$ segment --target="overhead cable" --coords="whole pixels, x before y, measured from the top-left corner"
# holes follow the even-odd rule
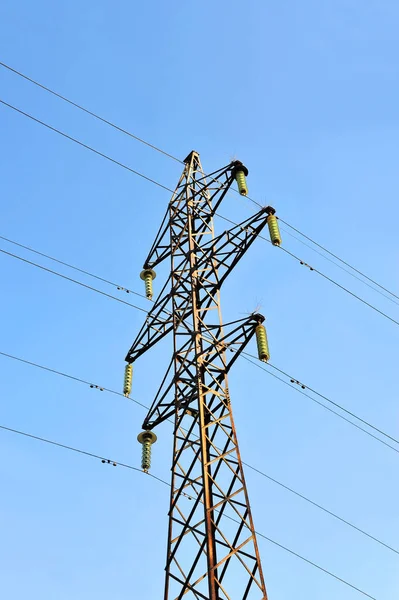
[[[360,417],[354,413],[307,385],[305,385],[302,381],[296,380],[294,376],[290,375],[278,367],[277,367],[269,362],[268,361],[267,366],[271,368],[290,379],[290,383],[294,383],[302,389],[306,389],[336,407],[365,425],[379,433],[388,439],[398,444],[399,444],[399,440],[388,434],[382,430],[378,428],[366,420]],[[240,353],[244,356],[254,359],[258,362],[258,357],[244,351],[245,352]],[[264,371],[268,369],[263,368]]]
[[[122,392],[118,392],[114,390],[94,383],[58,370],[39,364],[5,352],[0,350],[0,355],[5,357],[34,367],[54,374],[89,386],[90,388],[116,395],[128,400],[146,409],[150,408],[135,399],[130,397],[126,398]]]
[[[19,435],[26,437],[79,454],[98,459],[104,462],[111,463],[117,466],[138,472],[144,472],[139,469],[131,465],[108,459],[94,453],[85,451],[80,449],[38,436],[1,425],[0,429]],[[256,531],[256,534],[266,540],[326,574],[361,594],[373,600],[377,600],[376,598],[365,591],[321,566],[289,548],[272,539],[260,532]],[[155,476],[150,473],[145,474],[171,488],[171,484],[159,477]],[[222,516],[237,523],[241,523],[229,515]],[[220,512],[217,508],[214,512]],[[245,525],[248,529],[248,525],[245,522]],[[185,496],[190,497],[187,493]]]
[[[169,192],[173,193],[173,190],[151,178],[114,159],[77,139],[46,123],[8,103],[1,99],[0,98],[0,103],[39,124],[71,141],[113,163],[138,176]]]
[[[114,296],[74,279],[34,262],[0,248],[0,253],[16,259],[35,267],[52,274],[64,279],[75,284],[100,294],[108,298],[112,299],[136,309],[147,314],[148,311],[138,306],[133,304]]]
[[[319,405],[329,412],[337,416],[341,419],[345,421],[357,429],[365,433],[370,437],[374,439],[395,452],[399,454],[399,449],[391,445],[372,433],[363,428],[352,421],[343,415],[342,415],[311,396],[296,386],[286,381],[277,375],[273,373],[266,368],[256,359],[256,362],[253,361],[244,354],[242,357],[246,360],[276,379],[277,379],[304,396],[307,397],[315,403]]]
[[[65,102],[71,105],[96,119],[143,144],[175,161],[181,164],[184,164],[182,160],[127,130],[121,127],[77,103],[71,100],[32,78],[8,65],[0,60],[0,66],[6,69]],[[399,300],[399,296],[389,290],[347,262],[290,224],[279,217],[280,221],[290,228],[298,233],[312,243],[349,268],[392,296]],[[254,199],[247,195],[247,199],[259,207],[263,206]],[[359,280],[367,285],[365,281],[361,279]],[[326,260],[327,256],[321,254]],[[316,251],[312,246],[311,250]],[[368,286],[377,291],[372,286]]]
[[[332,511],[324,507],[285,484],[277,480],[264,472],[257,467],[243,461],[243,465],[272,482],[326,513],[367,537],[372,540],[383,546],[394,553],[399,554],[399,551],[376,537],[355,525],[349,521],[341,517]],[[0,351],[0,355],[5,357],[51,373],[87,385],[91,388],[113,394],[127,399],[145,409],[148,410],[148,406],[132,398],[126,398],[124,394],[103,386],[91,382],[52,368]],[[172,426],[174,421],[170,420]]]
[[[278,217],[279,221],[297,233],[328,254],[366,279],[370,282],[389,294],[395,298],[399,300],[399,296],[377,282],[355,267],[326,248],[287,222],[280,217]]]
[[[0,66],[1,66],[19,76],[30,82],[56,97],[73,106],[95,118],[100,121],[143,144],[160,153],[182,164],[184,162],[167,152],[132,133],[127,130],[104,118],[84,107],[76,103],[26,75],[1,61]]]
[[[7,103],[0,99],[0,103],[10,108],[68,139],[123,168],[137,175],[169,192],[174,193],[172,189],[160,183],[116,160],[86,144],[51,126],[23,111]],[[289,255],[297,260],[302,265],[309,267],[311,271],[313,271],[325,279],[375,311],[395,324],[399,326],[399,322],[394,319],[370,303],[366,301],[317,269],[312,267],[294,254],[283,247],[279,247]],[[226,220],[230,220],[221,215],[217,215]],[[266,238],[258,236],[261,239],[265,240]]]
[[[282,246],[280,246],[280,249],[295,259],[303,266],[307,267],[310,271],[314,272],[340,289],[344,291],[356,299],[396,325],[399,326],[399,322],[384,312],[362,298],[354,293],[350,290],[336,281],[319,270],[310,265],[294,254]]]
[[[30,246],[27,246],[4,236],[0,235],[0,239],[17,246],[57,263],[67,267],[71,269],[96,279],[114,287],[118,290],[141,297],[146,300],[149,300],[146,295],[122,286],[105,278],[92,273],[86,270],[61,260],[35,249]]]
[[[8,252],[0,248],[0,253],[4,254],[67,280],[67,281],[72,282],[104,296],[122,303],[128,306],[139,310],[147,314],[147,310],[120,299],[79,281],[68,277],[56,271],[54,271],[17,255]],[[324,395],[302,384],[302,388],[307,389],[326,401],[335,406],[357,420],[389,439],[399,444],[398,440],[355,414],[337,403],[331,400]],[[287,384],[296,391],[298,391],[333,414],[344,420],[361,431],[383,444],[389,448],[399,452],[399,450],[390,445],[368,431],[354,423],[336,411],[329,408],[324,404],[318,401],[308,394],[305,393],[296,386]],[[258,362],[257,357],[243,351],[242,356],[251,362],[248,357],[256,360],[255,365],[271,375],[274,375]],[[278,371],[299,385],[301,383],[279,368],[269,364],[268,366]],[[88,275],[95,277],[104,281],[108,280],[92,274],[86,271],[82,271]],[[285,380],[275,376],[275,377],[287,385]],[[48,256],[44,255],[53,260],[58,260]],[[82,270],[77,268],[81,272]]]

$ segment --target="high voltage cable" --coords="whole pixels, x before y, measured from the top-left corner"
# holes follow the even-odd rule
[[[58,129],[57,129],[10,104],[1,99],[0,98],[0,103],[41,125],[71,141],[89,150],[94,153],[140,177],[169,192],[173,193],[173,190],[151,178],[114,159],[90,146],[67,134]]]
[[[392,296],[396,296],[391,292],[387,291],[391,296],[388,295],[379,289],[375,287],[351,271],[330,258],[298,237],[293,234],[285,227],[280,228],[291,237],[310,249],[329,262],[337,267],[341,270],[348,274],[353,278],[360,282],[379,294],[393,303],[399,306],[399,302]],[[365,278],[370,279],[367,276],[362,274]],[[382,287],[376,282],[374,283],[380,287]],[[275,216],[281,221],[280,217]]]
[[[326,401],[335,406],[352,417],[391,440],[399,444],[399,441],[383,431],[327,397],[319,392],[303,384],[284,371],[273,365],[267,365],[289,378],[295,383],[307,389]],[[124,301],[114,296],[105,293],[98,289],[73,279],[14,254],[6,251],[0,248],[0,252],[33,266],[55,275],[105,296],[142,311],[147,314],[146,310]],[[302,394],[324,408],[381,443],[399,453],[399,450],[388,444],[379,438],[363,428],[357,425],[337,412],[331,409],[308,394],[305,393],[297,387],[289,384],[284,380],[274,375],[267,369],[256,361],[255,365]],[[72,268],[109,283],[111,285],[116,285],[103,278],[73,266],[69,265]],[[248,353],[242,352],[243,358],[251,357],[257,361],[257,357]],[[57,262],[63,262],[38,251],[37,253]],[[118,286],[119,289],[127,291],[124,287]],[[34,249],[29,249],[33,252],[37,252]],[[25,248],[29,247],[18,244]],[[14,243],[14,242],[8,239],[9,242]],[[250,359],[249,362],[254,362]],[[61,263],[66,265],[68,263]]]
[[[145,309],[124,301],[114,296],[105,293],[91,286],[88,286],[76,280],[65,276],[57,272],[42,266],[12,253],[10,253],[0,248],[0,252],[55,275],[59,276],[69,281],[82,286],[132,307],[147,313]],[[351,416],[391,440],[399,444],[399,441],[362,418],[308,386],[303,386],[307,389]],[[55,258],[13,241],[0,235],[1,238],[30,250],[57,262],[68,266],[79,271],[108,283],[111,285],[117,285],[103,278],[66,263]],[[299,384],[300,382],[284,371],[273,365],[269,364],[269,366]],[[243,351],[243,355],[257,360],[257,357]],[[260,367],[267,372],[269,371],[256,363],[256,366]],[[332,411],[335,415],[342,417],[339,413]],[[300,391],[297,387],[289,386],[298,391]],[[382,441],[378,437],[372,436],[379,441]],[[322,406],[326,408],[324,404],[318,403]],[[388,443],[388,448],[393,448]],[[313,400],[311,396],[304,394]],[[353,424],[350,420],[345,419],[350,423]],[[359,428],[367,433],[365,429]],[[139,293],[128,290],[132,293]],[[121,289],[127,289],[117,286]]]
[[[104,118],[60,94],[20,72],[8,65],[0,61],[0,65],[17,75],[23,78],[60,99],[84,112],[89,115],[128,136],[158,152],[182,164],[185,164],[180,159],[154,145],[123,128]]]
[[[145,295],[138,292],[122,286],[103,277],[99,276],[81,268],[56,258],[52,256],[37,250],[29,246],[27,246],[9,238],[0,235],[0,239],[1,239],[9,243],[25,249],[40,256],[44,257],[50,260],[74,270],[96,279],[103,282],[107,284],[115,287],[119,290],[128,293],[141,297],[146,300],[149,300]]]
[[[315,563],[307,559],[286,547],[276,542],[270,538],[259,532],[255,530],[255,533],[260,537],[265,539],[275,545],[295,556],[303,560],[309,564],[329,575],[341,582],[350,587],[361,594],[373,600],[378,600],[373,596],[371,595],[343,579],[332,573]],[[231,517],[227,517],[227,515],[224,515],[228,518],[237,522],[239,522]]]
[[[395,553],[399,555],[399,551],[393,547],[389,545],[372,535],[361,529],[355,525],[319,504],[293,489],[252,466],[242,461],[245,466],[279,486],[293,494],[309,503],[320,510],[340,521],[348,526]]]
[[[116,160],[86,144],[72,137],[25,112],[0,99],[0,103],[23,115],[36,122],[87,149],[121,167],[169,192],[174,193],[174,190],[139,172]],[[307,266],[313,271],[325,279],[375,311],[395,324],[399,326],[399,322],[394,319],[370,303],[366,301],[317,269],[312,267],[294,254],[283,247],[279,248],[284,251],[303,265]],[[223,219],[230,221],[227,218],[217,213],[216,214]],[[258,236],[261,239],[265,240],[266,238]]]
[[[113,128],[126,135],[181,164],[185,164],[182,160],[121,127],[77,103],[58,93],[46,86],[15,69],[5,63],[0,61],[1,66],[58,98]],[[298,233],[315,245],[334,258],[351,269],[358,274],[399,300],[399,296],[395,294],[332,252],[290,224],[279,217],[280,221],[290,228]],[[251,197],[246,198],[259,207],[263,206]],[[369,285],[364,281],[354,276],[354,273],[348,273],[361,281],[366,285]],[[325,259],[329,260],[325,255],[321,254]],[[310,247],[313,251],[317,252],[314,248]],[[330,261],[338,266],[334,261]],[[92,151],[96,152],[93,148]]]
[[[285,229],[286,233],[304,245],[348,274],[368,287],[397,305],[399,304],[394,298],[399,300],[398,296],[346,262],[295,228],[278,216],[276,216],[280,221],[316,245],[363,277],[391,295],[391,298],[353,273],[349,271],[314,248],[301,240]],[[309,267],[312,270],[354,297],[396,324],[399,325],[399,322],[393,319],[385,313],[364,300],[346,288],[316,269],[307,264],[307,263],[284,248],[280,246],[280,249],[285,251],[302,264]],[[247,195],[247,199],[254,203],[257,207],[262,208],[262,204]],[[217,213],[217,216],[233,224],[237,224]],[[270,240],[258,234],[259,238],[270,243]]]
[[[143,471],[129,464],[112,461],[94,453],[89,452],[42,437],[1,425],[0,429],[19,435],[33,439],[54,446],[82,455],[108,462],[109,461],[118,466],[134,471],[143,473]],[[308,559],[296,552],[270,538],[261,532],[255,531],[256,534],[266,540],[321,571],[347,586],[372,600],[377,600],[376,598],[365,591],[314,562]],[[149,473],[145,473],[159,482],[171,488],[171,484],[163,479]],[[236,519],[227,515],[222,516],[240,524]],[[186,497],[193,499],[189,494],[184,493]],[[220,512],[217,508],[214,512]],[[246,528],[249,526],[245,524]]]
[[[399,551],[374,536],[333,512],[317,503],[309,498],[283,483],[270,476],[256,467],[243,461],[243,465],[272,482],[276,484],[331,516],[372,540],[383,546],[389,550],[399,555]],[[150,408],[142,403],[132,398],[127,398],[120,392],[95,384],[83,379],[71,375],[19,357],[0,351],[0,355],[51,373],[57,375],[70,379],[74,381],[88,385],[92,388],[119,396],[129,400],[147,410]],[[172,424],[174,422],[169,420]]]
[[[147,312],[142,308],[105,293],[97,289],[82,283],[78,281],[56,272],[46,268],[33,262],[8,252],[4,250],[0,250],[3,253],[8,255],[44,270],[61,277],[74,283],[92,290],[97,292],[103,295],[116,300],[120,302],[142,311]],[[399,326],[399,323],[372,305],[353,293],[349,290],[333,280],[321,272],[315,269],[303,261],[298,257],[284,248],[282,248],[283,250],[302,264],[310,268],[310,270],[314,271],[332,283],[348,293],[383,316],[384,316]],[[44,253],[39,253],[51,259],[71,267],[84,273],[102,280],[113,285],[116,285],[111,282],[109,282],[103,278],[99,277],[88,272],[73,266],[48,256],[43,254]],[[234,224],[234,222],[221,215],[217,215],[220,217]],[[66,135],[67,138],[80,143],[80,142],[71,137]],[[141,176],[141,174],[127,167],[132,172]],[[148,180],[157,184],[159,183],[144,176]],[[53,130],[64,135],[63,133],[49,126]],[[38,251],[33,250],[28,247],[20,245],[34,252]],[[27,116],[31,116],[17,109],[15,109]],[[260,235],[261,239],[265,240],[268,242],[270,241]],[[169,190],[167,191],[173,191],[160,184],[159,185],[164,188]],[[11,108],[16,108],[6,103],[5,104]],[[13,243],[15,243],[6,238],[2,238]],[[40,121],[38,122],[47,126],[47,125]],[[83,144],[84,148],[85,147],[92,149],[87,146]],[[107,157],[101,153],[98,153],[102,156]],[[112,159],[109,159],[113,162],[117,162]],[[131,291],[124,288],[122,288],[126,291]],[[136,292],[132,292],[138,295],[140,295]],[[380,441],[379,438],[375,438]],[[365,430],[359,428],[363,431]],[[117,163],[123,165],[121,163]],[[35,118],[32,119],[36,120]]]
[[[26,263],[30,265],[50,273],[59,277],[95,292],[124,304],[141,311],[147,314],[148,311],[138,306],[111,295],[98,289],[88,285],[43,266],[28,260],[24,258],[0,248],[0,252],[11,257]]]
[[[315,390],[301,381],[299,381],[281,369],[272,364],[268,361],[267,366],[277,371],[288,378],[289,378],[291,383],[295,383],[303,389],[306,389],[318,396],[324,400],[338,408],[347,414],[361,422],[382,435],[398,444],[399,444],[399,440],[386,433],[369,422],[358,416],[354,413],[320,393]],[[258,357],[244,351],[243,350],[242,355],[258,360]]]
[[[344,286],[340,284],[319,270],[311,266],[305,262],[300,258],[285,248],[280,245],[280,249],[294,258],[302,265],[308,267],[310,271],[312,271],[316,273],[331,283],[347,293],[364,304],[395,324],[399,326],[399,321],[396,320],[359,296],[354,293]]]
[[[371,278],[366,275],[362,272],[323,246],[284,220],[280,217],[278,217],[281,222],[287,226],[321,249],[325,252],[339,261],[343,264],[362,276],[372,283],[392,296],[399,300],[399,296],[389,290]]]
[[[256,363],[249,358],[243,352],[243,358],[255,366],[260,369],[282,382],[289,387],[295,390],[299,393],[303,395],[322,407],[326,410],[337,416],[359,430],[362,431],[374,439],[399,454],[399,449],[396,448],[362,427],[358,425],[346,417],[335,411],[311,396],[302,390],[288,382],[271,372],[258,362],[258,358]],[[390,438],[389,434],[383,434]],[[355,417],[361,420],[363,420],[358,417]]]
[[[138,468],[125,464],[113,461],[102,456],[80,449],[72,447],[68,445],[64,444],[25,432],[4,426],[5,425],[0,425],[0,429],[30,438],[39,441],[81,454],[94,458],[102,460],[110,460],[111,463],[115,463],[116,465],[126,467],[131,469],[135,471],[142,472],[142,470]],[[151,476],[153,474],[147,473]]]
[[[115,390],[98,385],[91,382],[49,367],[21,358],[11,354],[0,351],[0,355],[5,357],[34,367],[74,381],[88,385],[92,388],[119,396],[132,402],[146,409],[149,409],[149,407],[132,398],[128,397],[128,398],[122,393]]]
[[[81,110],[101,121],[111,126],[125,134],[129,136],[176,161],[182,164],[182,161],[172,155],[153,145],[141,138],[120,127],[77,104],[73,102],[43,85],[37,82],[23,74],[10,67],[4,63],[0,62],[0,65],[4,67],[38,86],[61,99]],[[129,170],[135,174],[173,193],[173,190],[140,173],[105,155],[91,147],[84,144],[78,140],[52,127],[30,115],[24,112],[1,100],[0,100],[3,104],[13,109],[56,132],[86,148],[113,162],[118,165]],[[349,264],[301,232],[294,227],[284,221],[280,219],[284,224],[296,231],[301,235],[329,254],[373,283],[393,296],[399,299],[399,297],[388,290],[364,274],[360,271],[356,269]],[[26,260],[7,252],[3,251],[4,253],[34,265],[40,268],[60,276],[68,280],[98,292],[104,295],[143,311],[144,312],[148,312],[143,309],[134,305],[132,305],[117,298],[104,293],[91,287],[57,273],[46,268]],[[375,310],[395,323],[399,325],[399,323],[360,298],[336,282],[315,269],[310,269],[313,270],[324,277],[332,283],[339,286],[340,288],[354,296],[356,298]],[[81,269],[74,267],[56,259],[47,256],[43,254],[44,256],[71,268],[78,270],[86,274],[94,277],[112,285],[117,285],[102,278],[95,275],[89,273]],[[374,429],[375,429],[384,435],[396,441],[398,441],[361,419],[360,420],[362,421]],[[145,297],[142,295],[132,291],[121,287],[117,286],[119,290],[120,289],[124,289],[124,291],[133,293]],[[317,392],[308,388],[315,393],[330,402],[336,404]],[[356,418],[359,418],[349,411],[337,405],[341,409],[350,414]],[[251,198],[247,198],[253,202],[260,207],[263,206]],[[297,257],[295,257],[292,253],[288,253],[292,256],[301,262],[301,264],[305,264]],[[279,369],[271,365],[271,366],[287,376],[289,376]],[[20,244],[19,245],[34,252],[36,251],[31,249]],[[273,543],[277,543],[268,538],[264,538],[272,542]],[[357,588],[353,588],[359,591],[364,594],[362,591]],[[285,548],[279,544],[277,545],[287,550],[287,548]],[[319,568],[318,565],[313,565]],[[8,242],[7,238],[1,238],[7,240]],[[40,255],[42,253],[36,252]],[[367,593],[366,595],[371,598]],[[264,537],[262,534],[258,534]],[[385,297],[388,297],[383,294]]]
[[[354,293],[350,290],[322,272],[314,267],[307,263],[299,257],[282,246],[278,246],[277,248],[283,251],[300,263],[300,265],[305,266],[311,271],[314,272],[340,289],[370,308],[389,320],[395,324],[399,326],[399,321],[397,321],[390,316],[373,305]],[[271,244],[270,240],[261,235],[258,235],[258,239],[259,238]],[[217,215],[228,222],[230,220],[220,215]],[[369,287],[373,287],[367,284],[365,284]],[[381,294],[386,298],[385,294]],[[393,299],[392,301],[398,304]],[[233,223],[232,221],[229,222]],[[357,277],[354,278],[358,279]]]

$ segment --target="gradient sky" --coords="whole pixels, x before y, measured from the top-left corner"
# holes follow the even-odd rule
[[[64,2],[3,0],[0,9],[0,60],[183,159],[192,149],[199,150],[205,171],[211,172],[237,157],[248,165],[250,196],[275,207],[279,215],[399,295],[398,270],[399,5],[392,0],[259,1],[181,2]],[[0,596],[9,600],[109,600],[162,598],[169,489],[149,477],[0,430]],[[168,202],[168,193],[64,139],[0,105],[1,135],[0,152],[1,234],[141,292],[140,271]],[[273,363],[398,438],[397,326],[261,240],[255,243],[226,284],[222,294],[224,320],[238,319],[259,305],[266,316]],[[229,379],[242,459],[398,549],[398,455],[242,359],[236,363]],[[144,318],[142,313],[1,254],[1,290],[1,350],[116,390],[121,390],[125,354]],[[1,424],[140,467],[140,448],[136,440],[145,411],[131,402],[0,356]],[[246,475],[257,530],[356,585],[380,600],[397,598],[399,557],[248,469]],[[173,189],[182,166],[102,124],[0,67],[1,98]],[[354,600],[363,596],[261,538],[259,543],[270,600]],[[360,283],[282,231],[285,247],[398,320],[398,306]],[[147,405],[152,402],[171,344],[170,340],[136,363],[132,396]],[[151,472],[168,480],[172,447],[171,427],[167,423],[158,429]],[[257,210],[245,199],[229,194],[220,211],[237,222]],[[52,268],[52,264],[1,240],[0,247]],[[78,279],[115,295],[122,293],[79,274]],[[147,309],[145,299],[121,296]],[[55,269],[74,278],[77,274],[57,265]]]

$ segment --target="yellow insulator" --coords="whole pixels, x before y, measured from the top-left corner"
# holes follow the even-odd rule
[[[235,174],[235,178],[237,182],[238,188],[240,194],[245,196],[248,194],[248,190],[246,182],[246,176],[244,170],[240,170],[238,168]]]
[[[140,277],[145,283],[145,289],[146,297],[151,300],[153,296],[153,285],[152,283],[156,276],[156,274],[154,270],[150,269],[145,269],[140,273]]]
[[[157,441],[157,436],[151,431],[143,431],[138,435],[137,439],[142,445],[142,460],[141,465],[144,472],[148,472],[150,468],[151,464],[151,445]]]
[[[256,332],[256,336],[258,351],[258,356],[261,361],[266,362],[270,359],[270,355],[267,337],[266,329],[262,324],[258,324],[255,330]]]
[[[281,236],[280,233],[278,221],[277,217],[273,214],[269,214],[267,218],[267,222],[269,230],[269,232],[272,244],[276,246],[280,246],[282,242]]]
[[[129,397],[131,392],[132,386],[133,365],[129,363],[125,365],[124,384],[123,392],[124,396]]]

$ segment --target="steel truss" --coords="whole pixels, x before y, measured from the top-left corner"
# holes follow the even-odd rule
[[[153,269],[168,257],[171,262],[171,272],[126,357],[130,364],[169,333],[173,332],[174,350],[171,362],[143,425],[143,429],[152,429],[167,419],[174,417],[174,439],[165,589],[164,600],[187,598],[213,600],[267,600],[267,596],[231,407],[227,376],[228,371],[255,333],[255,327],[265,319],[262,315],[253,314],[245,319],[222,325],[219,290],[226,278],[265,226],[268,214],[265,208],[241,223],[215,237],[213,219],[216,211],[229,189],[241,164],[236,161],[208,176],[204,175],[198,153],[194,151],[185,159],[185,166],[154,243],[144,264],[144,269]]]

